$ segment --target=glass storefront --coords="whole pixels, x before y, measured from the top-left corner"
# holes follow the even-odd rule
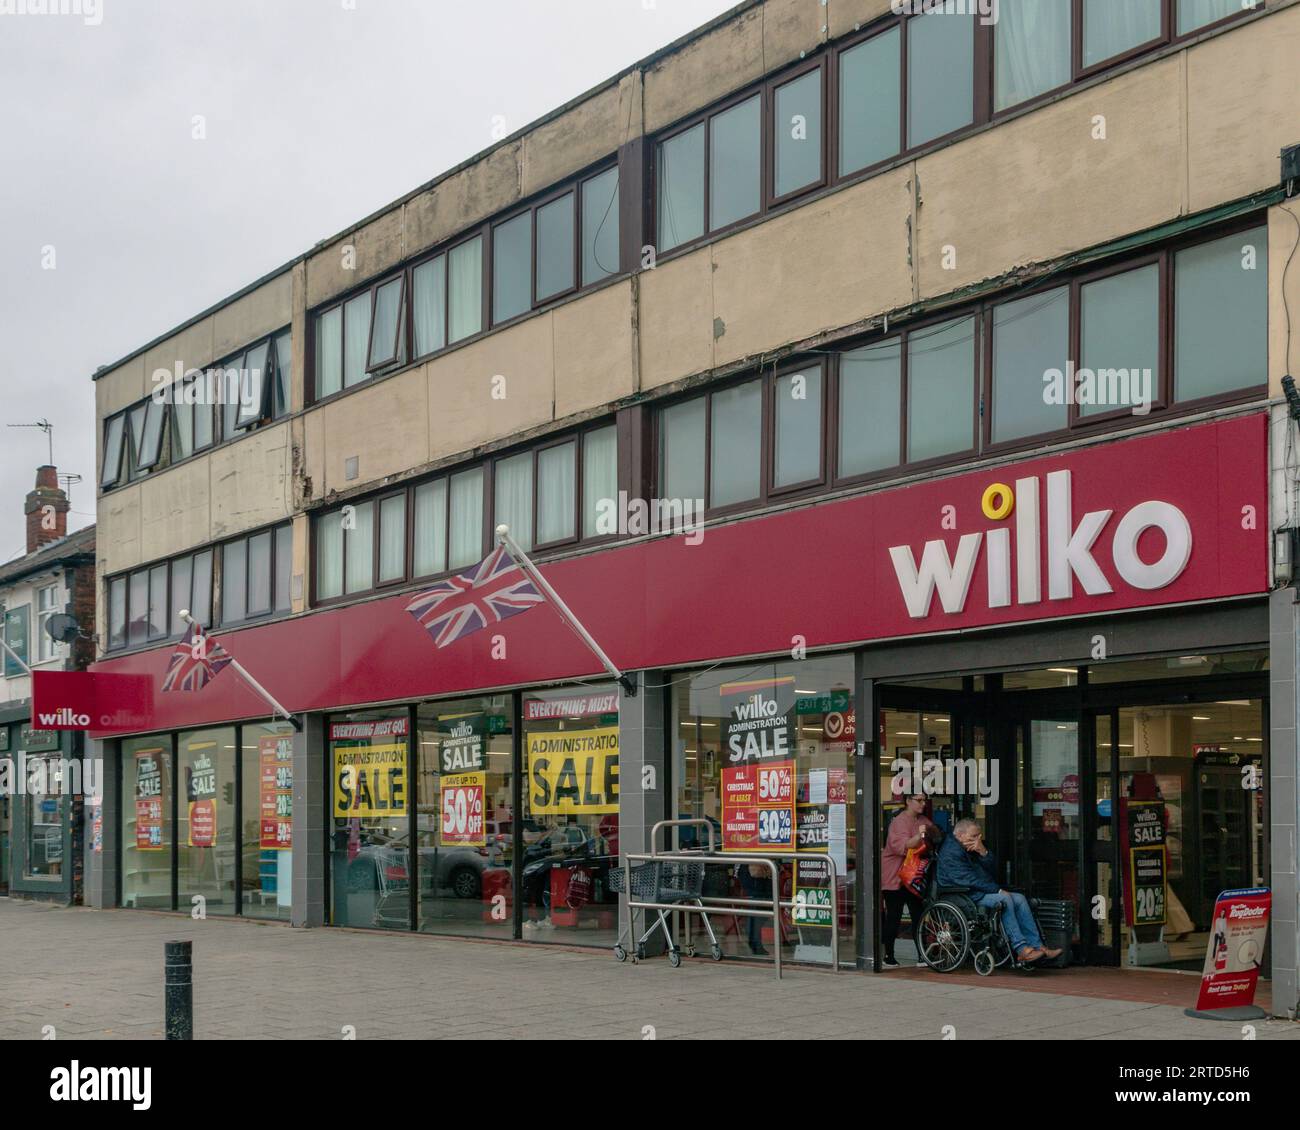
[[[358,712],[335,717],[329,724],[329,766],[332,774],[331,923],[335,925],[387,929],[411,928],[410,831],[409,802],[410,720],[408,708],[400,707],[377,712]]]
[[[512,866],[514,857],[512,695],[421,704],[417,711],[418,788],[416,800],[420,931],[511,938],[514,927]]]
[[[780,856],[780,896],[800,905],[783,913],[779,932],[784,958],[829,962],[830,900],[829,869],[821,860],[831,855],[835,872],[841,957],[851,955],[855,920],[856,832],[854,751],[857,739],[851,655],[715,669],[675,680],[672,761],[677,790],[677,817],[708,820],[718,850]],[[766,954],[778,942],[770,920],[712,915],[724,954],[735,957]],[[705,894],[717,897],[771,898],[770,872],[761,865],[708,868]],[[707,831],[686,826],[677,835],[680,847],[704,847]]]
[[[125,740],[120,743],[121,775],[120,906],[170,910],[173,905],[172,878],[172,813],[174,776],[170,735]]]
[[[612,946],[618,934],[617,896],[608,890],[609,869],[617,866],[619,850],[619,689],[612,684],[524,693],[522,706],[525,765],[521,891],[525,940]]]
[[[207,915],[235,914],[236,904],[236,849],[235,820],[236,731],[233,727],[187,732],[180,735],[178,757],[179,771],[176,845],[178,857],[178,905],[181,910],[202,906]]]
[[[63,794],[64,787],[62,753],[57,753],[49,756],[28,758],[27,767],[29,782],[34,777],[44,783],[44,795],[29,795],[27,799],[27,838],[24,877],[30,879],[51,879],[61,877],[64,872],[64,827],[67,799]]]
[[[241,836],[240,859],[242,910],[243,916],[289,920],[292,895],[292,853],[293,727],[286,723],[256,724],[241,726]]]

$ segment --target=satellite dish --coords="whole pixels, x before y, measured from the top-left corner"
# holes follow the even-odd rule
[[[67,643],[77,638],[80,632],[79,625],[75,617],[65,613],[56,613],[48,618],[46,622],[46,629],[51,638],[58,642]]]

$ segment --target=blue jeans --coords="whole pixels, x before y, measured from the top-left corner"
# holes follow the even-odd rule
[[[1024,895],[1017,893],[1000,892],[976,895],[974,900],[978,906],[985,908],[999,907],[1006,935],[1014,954],[1026,946],[1042,949],[1043,944],[1029,904]]]

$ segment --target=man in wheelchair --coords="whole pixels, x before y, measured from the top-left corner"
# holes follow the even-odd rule
[[[1014,954],[1022,964],[1059,956],[1062,950],[1045,947],[1031,908],[1023,894],[1002,889],[997,881],[996,858],[983,842],[980,825],[972,819],[961,819],[955,826],[952,834],[943,840],[937,856],[937,881],[940,888],[965,888],[970,899],[979,907],[999,910],[1006,937]]]

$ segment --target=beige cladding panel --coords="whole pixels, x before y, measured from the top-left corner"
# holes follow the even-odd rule
[[[211,540],[217,540],[286,518],[292,513],[293,495],[289,479],[291,460],[291,428],[286,421],[257,431],[238,441],[216,449],[207,457],[210,479]]]
[[[760,7],[745,12],[702,37],[685,45],[678,51],[658,61],[644,72],[645,129],[649,133],[659,130],[761,77],[764,72],[763,14]]]
[[[293,271],[286,271],[259,288],[215,312],[211,360],[215,362],[223,359],[234,350],[244,347],[256,340],[291,324],[293,309]]]
[[[902,168],[814,202],[715,244],[713,286],[715,327],[714,364],[722,366],[910,303],[911,281],[907,265],[908,171]]]
[[[1295,373],[1300,367],[1300,326],[1295,322],[1300,315],[1300,271],[1292,261],[1292,270],[1287,274],[1288,258],[1296,251],[1296,261],[1300,261],[1297,243],[1300,238],[1300,198],[1270,209],[1268,230],[1269,310],[1268,314],[1270,395],[1281,396],[1281,378],[1288,373]],[[1288,304],[1293,331],[1288,335]],[[1286,357],[1288,336],[1291,341],[1291,357]]]
[[[428,405],[431,458],[436,460],[542,425],[554,418],[554,345],[551,313],[532,318],[428,363],[425,368],[429,385]]]
[[[1182,143],[1180,61],[1177,56],[1135,71],[939,151],[919,161],[918,273],[921,298],[933,297],[1029,263],[1046,261],[1177,217],[1181,201]],[[1106,140],[1093,140],[1096,116],[1104,117]]]
[[[412,198],[404,207],[408,254],[415,254],[460,234],[520,199],[520,143],[515,141],[494,150],[483,159],[445,179],[431,189]]]
[[[416,367],[367,387],[362,387],[312,412],[322,417],[324,446],[323,477],[312,482],[316,495],[348,490],[424,464],[429,458],[427,384],[423,367]],[[346,478],[349,459],[357,459],[355,479]]]
[[[1195,211],[1276,186],[1279,176],[1279,153],[1283,147],[1300,141],[1300,120],[1297,116],[1300,88],[1296,65],[1300,64],[1300,6],[1294,6],[1197,45],[1187,53],[1188,169],[1190,211]]]
[[[141,560],[153,561],[174,555],[210,541],[209,484],[208,456],[202,456],[141,480],[138,486],[141,518]]]
[[[403,210],[399,208],[386,213],[313,255],[307,260],[307,302],[309,307],[314,307],[382,273],[400,262],[404,255]]]
[[[165,383],[175,380],[178,369],[182,374],[189,369],[204,366],[217,359],[214,355],[213,334],[214,318],[209,316],[190,326],[148,350],[143,358],[144,394],[149,394],[159,382],[155,380],[155,375],[168,374]]]
[[[97,524],[96,541],[100,575],[107,576],[138,565],[144,560],[141,551],[141,503],[140,484],[134,484],[114,491],[100,498],[97,508]]]
[[[94,381],[97,417],[100,421],[144,397],[147,391],[143,356],[139,356],[100,376]]]
[[[523,137],[521,163],[521,196],[528,196],[550,187],[592,164],[614,155],[628,133],[629,126],[625,106],[621,106],[619,85],[611,85],[553,120],[544,123]]]
[[[829,0],[829,34],[832,39],[849,33],[891,12],[891,0]]]
[[[639,296],[638,311],[641,387],[648,390],[712,368],[714,347],[712,253],[710,247],[705,247],[638,274]]]
[[[555,417],[561,419],[578,412],[593,409],[634,392],[631,280],[609,286],[582,299],[559,307],[554,312]]]

